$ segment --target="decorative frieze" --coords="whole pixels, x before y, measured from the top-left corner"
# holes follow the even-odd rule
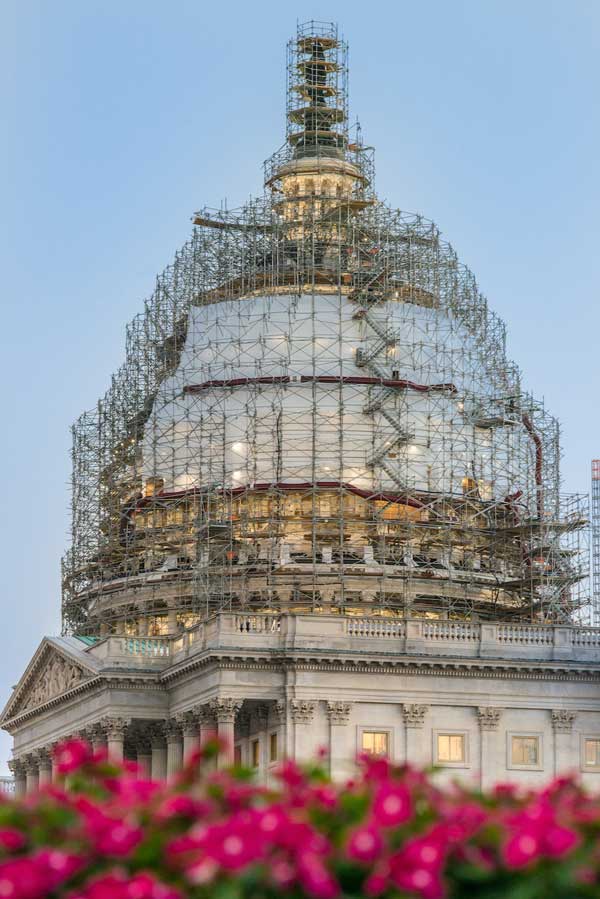
[[[316,705],[315,701],[293,699],[290,703],[290,711],[293,722],[311,723],[313,719]]]
[[[85,679],[82,668],[54,652],[53,652],[43,668],[37,675],[35,680],[27,692],[19,709],[20,712],[39,706],[47,701],[68,691]]]
[[[477,707],[477,716],[479,724],[481,730],[490,731],[496,731],[499,726],[503,711],[501,708],[486,706],[486,707]]]
[[[403,704],[402,711],[403,719],[406,727],[415,728],[423,728],[425,716],[429,709],[429,705],[417,704]]]
[[[348,723],[352,705],[350,702],[336,701],[326,701],[326,711],[331,724],[340,725],[345,725]]]
[[[552,720],[552,725],[555,732],[571,733],[574,722],[577,714],[575,711],[561,709],[559,710],[552,710],[551,714]]]

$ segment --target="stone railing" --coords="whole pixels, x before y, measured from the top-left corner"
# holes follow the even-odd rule
[[[172,638],[112,637],[97,646],[92,654],[105,658],[107,664],[118,666],[164,668],[203,651],[218,648],[223,650],[256,649],[302,652],[306,651],[349,655],[368,652],[387,656],[394,654],[416,656],[580,661],[600,663],[600,628],[567,626],[548,626],[483,622],[479,623],[425,619],[400,619],[380,617],[357,617],[317,614],[310,615],[221,613]]]

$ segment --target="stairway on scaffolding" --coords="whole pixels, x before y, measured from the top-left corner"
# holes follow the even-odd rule
[[[353,317],[364,322],[378,339],[366,350],[359,348],[356,353],[355,362],[358,367],[364,368],[381,381],[394,380],[394,373],[376,361],[387,349],[395,344],[395,337],[371,314],[371,309],[385,299],[385,293],[375,287],[385,273],[384,267],[370,274],[369,280],[350,294],[350,298],[360,307]],[[376,448],[371,456],[366,460],[369,467],[380,466],[401,489],[405,489],[405,485],[399,477],[398,473],[386,458],[392,449],[400,445],[406,445],[414,438],[414,434],[406,430],[397,416],[396,411],[385,407],[385,401],[395,395],[395,388],[382,386],[374,391],[362,412],[371,415],[378,411],[392,427],[395,435],[388,438]]]

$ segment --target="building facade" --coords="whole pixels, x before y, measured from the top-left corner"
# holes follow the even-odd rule
[[[373,152],[348,126],[347,47],[333,24],[308,22],[288,44],[287,143],[265,164],[265,195],[236,211],[198,211],[192,236],[157,282],[155,292],[128,328],[126,361],[93,411],[83,415],[73,427],[72,542],[63,564],[63,637],[44,639],[3,713],[2,725],[14,735],[14,771],[18,791],[52,777],[49,747],[67,734],[82,733],[138,760],[158,777],[174,771],[200,734],[217,730],[238,756],[265,775],[282,756],[306,757],[325,746],[335,775],[346,773],[357,751],[381,752],[488,782],[499,779],[536,780],[570,767],[593,779],[600,766],[600,629],[591,628],[586,593],[586,499],[560,493],[558,422],[522,387],[520,371],[506,356],[504,327],[433,223],[388,207],[375,195]]]

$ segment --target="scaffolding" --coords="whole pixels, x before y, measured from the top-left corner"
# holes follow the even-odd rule
[[[592,582],[593,596],[592,611],[593,622],[596,627],[600,624],[600,459],[592,460],[591,469],[592,488],[591,493],[591,528],[592,550]]]
[[[506,357],[505,326],[488,306],[473,277],[431,221],[387,207],[375,195],[373,152],[348,126],[347,49],[335,26],[311,21],[302,25],[288,46],[287,141],[265,164],[265,195],[234,211],[204,209],[195,214],[193,235],[159,279],[143,311],[127,328],[125,362],[94,410],[83,414],[73,427],[72,542],[63,564],[63,625],[66,633],[173,633],[222,608],[545,622],[588,620],[586,527],[587,497],[560,495],[560,427],[540,402],[523,389],[519,369]]]

